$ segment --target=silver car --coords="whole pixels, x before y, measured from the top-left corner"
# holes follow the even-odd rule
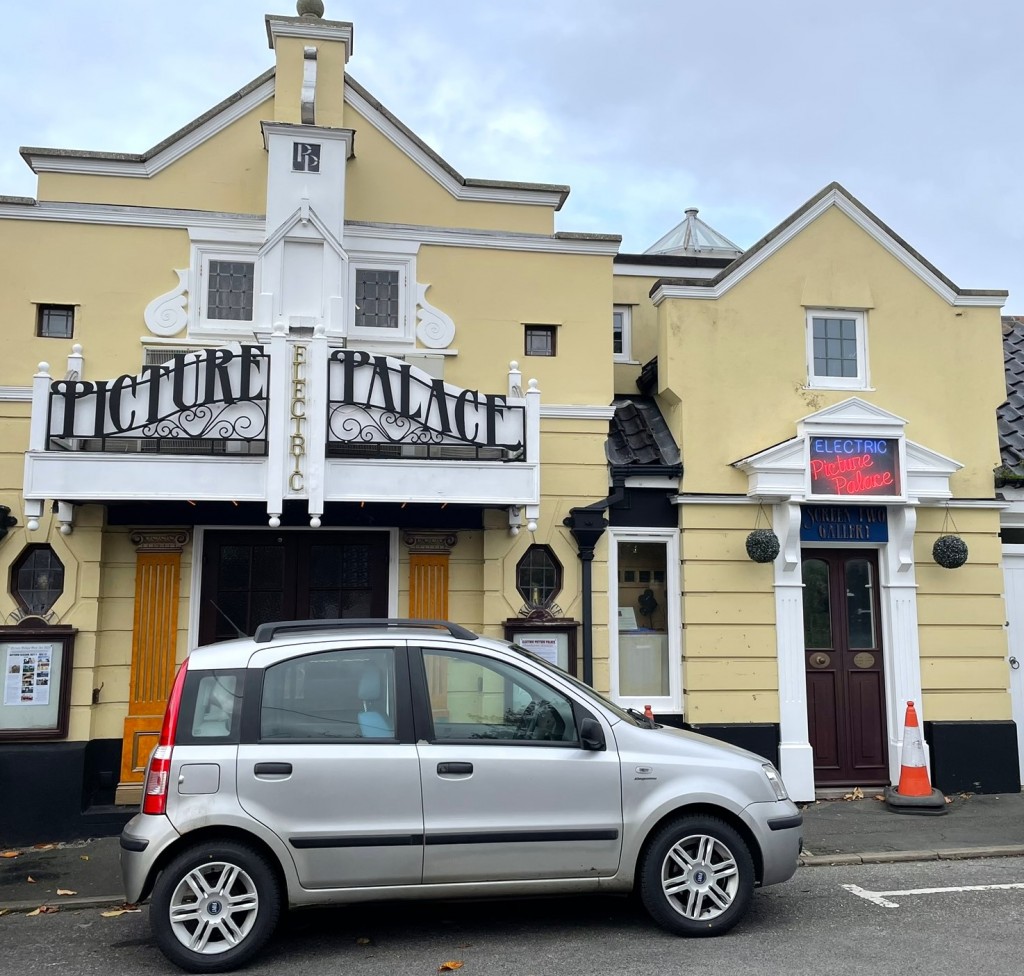
[[[650,915],[673,934],[693,936],[722,934],[742,919],[756,886],[783,882],[794,874],[801,845],[801,816],[774,767],[759,756],[693,733],[664,727],[634,711],[623,710],[565,672],[514,644],[482,637],[447,621],[343,620],[264,623],[253,637],[195,649],[181,667],[171,692],[158,746],[149,760],[141,809],[121,836],[121,866],[127,902],[151,898],[150,929],[165,955],[188,972],[220,972],[244,964],[268,941],[284,908],[402,898],[448,898],[637,890]]]

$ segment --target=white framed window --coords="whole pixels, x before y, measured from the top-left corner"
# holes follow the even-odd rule
[[[655,712],[682,713],[682,634],[679,562],[679,531],[673,528],[614,528],[609,528],[609,591],[610,695],[620,705],[642,710],[649,704]]]
[[[843,389],[864,389],[868,387],[866,316],[862,311],[815,309],[808,309],[806,313],[806,349],[809,387]]]
[[[256,303],[260,294],[260,263],[258,259],[258,244],[193,240],[192,261],[192,283],[189,294],[190,332],[198,335],[207,334],[224,335],[253,333]]]
[[[632,362],[631,343],[631,325],[632,307],[628,305],[614,305],[613,310],[613,358],[615,362]]]
[[[389,342],[411,343],[414,338],[414,311],[411,299],[412,259],[399,257],[370,259],[350,255],[349,270],[349,336],[355,339]]]

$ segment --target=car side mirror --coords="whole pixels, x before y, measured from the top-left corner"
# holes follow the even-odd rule
[[[589,751],[602,751],[606,749],[606,742],[603,727],[594,717],[584,717],[580,724],[580,740],[583,749]]]

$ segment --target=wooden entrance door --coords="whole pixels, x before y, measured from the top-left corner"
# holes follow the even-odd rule
[[[387,533],[319,532],[208,532],[203,545],[199,642],[205,644],[241,635],[252,635],[261,623],[278,620],[387,617],[388,607],[389,537]]]
[[[803,599],[809,735],[814,755],[816,785],[877,785],[889,782],[885,727],[885,699],[878,588],[877,555],[873,550],[803,550]]]

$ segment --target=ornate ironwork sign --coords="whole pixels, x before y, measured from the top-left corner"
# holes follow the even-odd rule
[[[164,364],[144,366],[140,375],[123,375],[111,380],[86,381],[58,380],[50,386],[48,429],[51,449],[95,449],[93,442],[127,438],[142,440],[142,449],[159,451],[172,440],[180,450],[182,440],[188,440],[189,453],[205,453],[195,441],[210,441],[208,453],[229,442],[247,445],[248,453],[265,453],[267,434],[267,402],[271,360],[259,346],[242,346],[238,351],[222,348],[177,355]]]
[[[507,396],[462,389],[435,378],[405,362],[359,350],[336,350],[330,356],[328,441],[336,444],[361,445],[367,448],[393,446],[425,448],[414,455],[482,459],[520,460],[524,457],[525,407],[508,403]],[[455,447],[470,448],[469,453],[455,454],[450,449]]]

